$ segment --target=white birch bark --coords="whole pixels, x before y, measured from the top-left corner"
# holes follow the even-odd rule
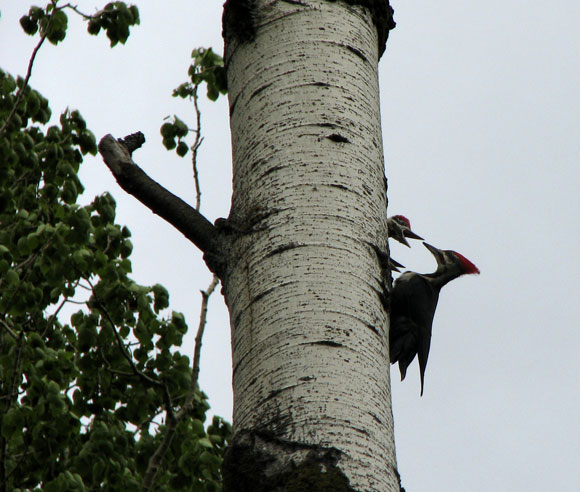
[[[387,341],[388,320],[380,298],[383,280],[377,256],[370,243],[387,252],[386,208],[379,105],[377,31],[366,9],[324,0],[294,2],[258,1],[256,40],[244,43],[232,42],[226,48],[234,166],[234,192],[230,221],[244,233],[234,242],[232,255],[238,260],[225,278],[224,291],[231,315],[234,370],[234,434],[247,429],[267,429],[285,440],[336,448],[342,452],[339,464],[354,489],[368,491],[398,491],[392,419]]]

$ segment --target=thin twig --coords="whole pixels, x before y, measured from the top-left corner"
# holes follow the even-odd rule
[[[172,442],[178,422],[171,408],[168,408],[168,415],[164,438],[154,453],[149,460],[148,466],[144,477],[140,492],[149,492],[153,486],[158,471],[164,456]]]
[[[47,323],[47,327],[43,330],[42,337],[44,337],[49,329],[51,328],[57,318],[58,314],[67,302],[70,302],[76,304],[85,304],[78,301],[69,300],[69,299],[66,295],[53,314],[52,314]],[[80,282],[78,279],[74,287],[72,287],[76,289]]]
[[[105,364],[105,368],[109,373],[123,376],[128,377],[134,376],[134,372],[126,372],[113,369],[103,350],[98,350],[100,356],[103,360]]]
[[[153,425],[159,426],[160,424],[154,420],[159,414],[158,414],[146,419],[134,428],[136,429],[131,432],[132,436],[136,436],[136,435],[144,430],[146,426]]]
[[[205,291],[201,291],[202,297],[200,320],[195,340],[194,357],[191,381],[189,390],[184,403],[178,413],[174,414],[172,410],[167,413],[167,423],[164,437],[161,443],[149,460],[148,467],[144,477],[140,492],[146,492],[150,491],[154,484],[155,478],[164,457],[171,443],[178,425],[190,411],[193,405],[194,396],[198,385],[199,370],[201,347],[201,343],[206,323],[209,298],[214,291],[219,282],[218,276],[214,275],[211,283]]]
[[[109,313],[99,301],[97,301],[99,309],[105,316],[109,322],[109,323],[114,334],[118,345],[124,357],[129,363],[134,373],[149,383],[158,386],[162,383],[151,378],[142,372],[138,370],[131,356],[126,349],[113,321]]]
[[[163,386],[164,391],[164,395],[166,410],[166,420],[171,426],[175,427],[177,423],[173,409],[172,401],[168,386],[165,383]]]
[[[86,305],[86,301],[77,301],[69,299],[67,299],[67,302],[72,304],[81,305]]]
[[[200,363],[202,339],[206,324],[209,298],[219,283],[219,278],[214,274],[212,281],[206,290],[207,291],[201,291],[202,299],[200,318],[198,329],[195,340],[194,351],[194,356],[191,381],[190,386],[186,400],[180,412],[180,413],[189,411],[189,408],[192,404],[196,388],[197,388],[200,369]]]
[[[0,129],[0,136],[3,134],[13,118],[23,97],[25,89],[27,88],[30,77],[31,77],[33,65],[38,52],[48,35],[55,14],[58,9],[54,8],[44,31],[41,35],[40,39],[33,51],[29,62],[26,75],[24,80],[16,95],[16,100],[9,115]]]
[[[54,233],[44,244],[41,248],[36,251],[29,257],[13,267],[15,271],[22,269],[29,266],[32,263],[42,254],[44,253],[47,248],[51,245],[53,240],[57,233]]]
[[[69,3],[59,8],[59,10],[62,10],[66,8],[69,8],[75,12],[86,20],[91,20],[97,17],[97,15],[93,16],[86,14],[85,14],[79,10],[78,11],[78,7]]]
[[[198,104],[198,99],[197,92],[199,86],[196,84],[193,89],[193,93],[192,97],[196,118],[196,128],[193,130],[196,136],[193,144],[191,148],[192,150],[192,163],[196,194],[196,210],[200,212],[201,196],[201,191],[197,166],[197,160],[198,150],[203,141],[203,137],[201,137],[201,113]]]
[[[18,340],[18,336],[17,334],[4,319],[0,318],[0,323],[2,326],[7,332],[14,340]]]

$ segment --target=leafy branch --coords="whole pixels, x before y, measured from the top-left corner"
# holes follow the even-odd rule
[[[85,279],[90,286],[92,291],[92,300],[88,302],[88,305],[93,304],[95,305],[107,320],[113,333],[120,351],[129,364],[134,374],[150,384],[158,386],[162,386],[162,383],[156,380],[151,378],[138,369],[135,364],[131,355],[126,348],[120,335],[110,314],[106,308],[105,305],[100,299],[93,285],[89,279]]]
[[[198,151],[203,141],[201,133],[201,113],[198,102],[198,90],[203,82],[207,87],[207,97],[212,101],[216,101],[220,94],[227,94],[227,86],[223,59],[210,48],[197,48],[192,51],[191,57],[193,61],[188,70],[189,80],[176,88],[173,92],[173,97],[178,97],[192,101],[194,110],[195,124],[194,128],[189,128],[186,123],[176,116],[173,116],[173,121],[164,123],[160,129],[164,146],[169,150],[176,149],[176,153],[181,157],[185,156],[190,149],[192,153],[192,165],[196,196],[196,211],[200,209],[201,192],[197,162]],[[192,132],[195,136],[192,144],[188,145],[184,139]]]
[[[21,82],[11,111],[1,127],[0,128],[0,136],[2,136],[10,124],[15,115],[18,108],[22,100],[25,90],[28,86],[29,81],[32,74],[32,69],[37,55],[44,42],[51,33],[51,29],[53,21],[58,10],[53,9],[46,23],[46,27],[41,32],[41,36],[39,41],[33,50],[31,57],[30,57],[25,77]]]
[[[162,463],[163,459],[173,440],[177,427],[193,409],[194,399],[195,394],[198,390],[198,380],[199,376],[202,339],[206,324],[208,304],[209,299],[219,282],[219,280],[215,274],[208,288],[205,291],[201,290],[202,300],[200,318],[198,329],[195,340],[194,357],[193,368],[189,390],[184,403],[177,414],[171,411],[167,411],[167,423],[163,440],[154,453],[150,458],[140,491],[143,492],[149,492],[154,484],[156,475]]]
[[[199,379],[202,341],[207,319],[208,306],[210,297],[215,290],[219,282],[218,276],[214,274],[211,282],[207,289],[201,291],[202,298],[199,323],[194,343],[194,354],[192,372],[189,389],[184,402],[179,412],[175,414],[169,409],[167,413],[167,424],[164,436],[162,441],[150,459],[148,465],[141,488],[141,492],[149,492],[154,484],[156,476],[165,455],[171,444],[178,426],[192,410],[194,405],[194,397],[199,388]],[[195,138],[191,147],[193,172],[196,194],[196,205],[195,210],[199,213],[201,204],[201,191],[197,164],[198,150],[203,140],[201,133],[201,114],[198,103],[198,89],[201,82],[192,76],[192,83],[182,88],[181,97],[189,97],[193,103],[196,122],[193,130],[187,128],[185,124],[175,116],[173,124],[167,123],[162,126],[161,132],[164,138],[164,143],[168,149],[175,144],[174,136],[185,137],[189,131],[193,131]],[[185,155],[188,146],[180,140],[177,150],[178,155]],[[197,72],[200,63],[190,66],[190,75]],[[220,66],[221,58],[211,58],[214,65]],[[175,93],[180,89],[175,89],[174,96],[179,95]],[[211,49],[205,52],[211,55]],[[194,50],[193,56],[200,50]],[[208,92],[210,84],[208,82]]]
[[[187,357],[178,351],[188,327],[182,314],[173,312],[167,320],[158,313],[169,307],[169,295],[162,286],[142,287],[130,279],[130,230],[115,223],[115,200],[107,193],[96,197],[90,205],[79,205],[76,201],[84,189],[77,173],[86,153],[96,153],[96,140],[77,111],[66,111],[51,127],[46,126],[51,116],[48,101],[28,85],[40,45],[29,62],[29,76],[18,81],[0,69],[0,104],[2,168],[0,175],[0,321],[0,365],[2,393],[0,400],[0,492],[19,488],[55,490],[138,490],[150,459],[167,438],[172,440],[160,452],[164,461],[157,473],[158,486],[168,490],[182,490],[184,481],[200,490],[219,490],[221,457],[232,428],[216,416],[210,426],[204,427],[207,399],[197,385],[202,333],[198,327],[193,367]],[[24,30],[56,44],[65,38],[69,11],[79,15],[97,31],[95,21],[102,20],[99,30],[108,32],[123,2],[114,2],[92,16],[70,4],[51,0],[45,10],[35,6],[20,21]],[[211,223],[201,218],[190,233],[211,246],[208,250],[223,251],[222,240]],[[150,198],[177,204],[175,221],[190,224],[189,215],[192,210],[153,186]],[[208,299],[218,282],[214,277],[213,286],[205,291],[200,326],[205,327]],[[132,144],[113,141],[124,164],[135,165],[123,150]],[[65,322],[62,314],[65,306],[84,305]],[[83,292],[75,298],[75,290],[87,289],[94,294],[88,303]],[[118,16],[127,26],[137,19]],[[124,42],[122,26],[117,41]],[[166,425],[158,423],[165,413]]]
[[[40,38],[30,57],[25,77],[19,83],[19,89],[11,111],[0,128],[0,137],[4,134],[15,116],[31,78],[33,66],[39,51],[47,38],[52,44],[56,45],[65,39],[68,26],[68,18],[64,10],[69,8],[88,22],[88,32],[93,35],[97,35],[101,29],[105,31],[112,47],[119,43],[124,44],[128,39],[130,32],[130,27],[140,23],[139,12],[136,6],[128,6],[123,2],[110,2],[101,10],[92,15],[88,15],[79,11],[77,7],[70,4],[58,6],[58,0],[51,0],[45,9],[35,6],[30,8],[28,14],[20,17],[20,24],[25,33],[32,36],[40,31]]]

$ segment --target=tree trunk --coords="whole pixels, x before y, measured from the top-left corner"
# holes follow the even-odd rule
[[[400,491],[396,467],[388,358],[387,272],[383,267],[388,254],[385,188],[378,91],[378,59],[388,32],[372,5],[388,6],[388,1],[362,2],[370,7],[324,0],[292,1],[228,1],[224,17],[225,51],[231,118],[234,188],[230,217],[219,227],[233,238],[223,282],[225,296],[230,312],[233,350],[234,438],[224,464],[225,491],[325,490]]]

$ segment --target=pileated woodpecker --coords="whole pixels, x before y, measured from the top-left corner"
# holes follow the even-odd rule
[[[465,274],[480,274],[479,269],[471,262],[459,253],[449,250],[440,250],[431,245],[424,242],[424,246],[432,253],[437,262],[437,270],[430,274],[421,274],[413,272],[404,272],[395,282],[391,295],[390,322],[390,363],[398,362],[402,380],[404,379],[408,367],[417,354],[419,362],[421,385],[421,397],[423,392],[425,370],[429,353],[433,320],[441,288],[453,279]]]
[[[409,247],[411,246],[406,239],[406,237],[423,240],[423,238],[414,233],[411,229],[410,222],[404,215],[396,215],[387,218],[387,224],[389,237]],[[389,258],[389,264],[391,272],[400,272],[400,268],[404,268],[404,266],[392,258]]]
[[[423,238],[414,233],[411,229],[410,221],[406,217],[402,215],[397,215],[387,218],[387,225],[389,233],[389,237],[409,247],[411,247],[405,237],[414,239],[423,240]]]

